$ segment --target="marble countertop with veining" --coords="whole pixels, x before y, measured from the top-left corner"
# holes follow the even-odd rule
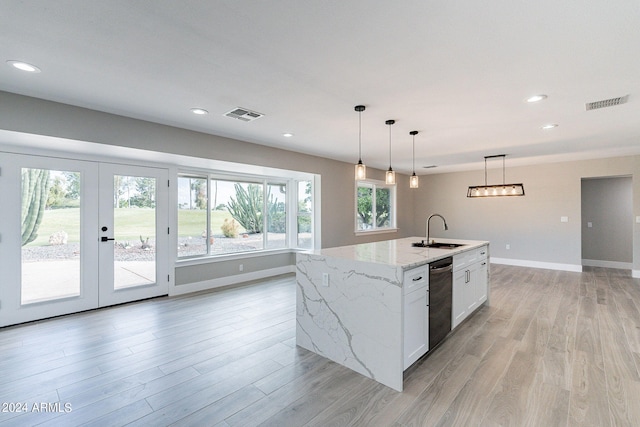
[[[452,249],[444,249],[417,247],[413,247],[411,243],[423,241],[425,237],[412,237],[406,238],[329,248],[307,252],[314,255],[339,258],[362,262],[381,264],[403,268],[404,270],[422,265],[475,248],[488,245],[489,241],[481,241],[439,238],[433,239],[437,242],[448,243],[455,243],[465,245]]]

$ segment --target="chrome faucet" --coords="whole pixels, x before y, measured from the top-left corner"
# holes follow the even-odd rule
[[[431,243],[429,239],[430,237],[430,221],[434,216],[438,216],[439,217],[443,220],[444,224],[444,229],[445,231],[448,230],[448,226],[446,221],[444,217],[442,215],[438,214],[434,214],[430,215],[427,221],[427,244],[429,244]]]

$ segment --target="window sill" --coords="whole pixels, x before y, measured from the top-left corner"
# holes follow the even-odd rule
[[[359,236],[389,233],[396,233],[400,230],[397,228],[387,228],[383,229],[379,229],[362,231],[355,231],[354,235]]]

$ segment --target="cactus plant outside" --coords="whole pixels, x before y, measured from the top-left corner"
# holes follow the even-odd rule
[[[49,192],[49,170],[39,169],[22,169],[22,201],[21,220],[22,246],[34,241],[38,236],[37,231],[42,221]]]
[[[263,190],[261,185],[252,184],[248,184],[246,189],[241,185],[237,183],[233,186],[235,187],[236,198],[231,197],[226,207],[233,218],[240,223],[247,233],[261,233],[263,230],[263,214],[262,210],[263,206]]]

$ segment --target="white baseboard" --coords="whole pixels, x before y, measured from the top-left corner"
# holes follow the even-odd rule
[[[598,260],[582,259],[582,265],[585,266],[598,267],[609,268],[620,269],[631,270],[633,265],[632,263],[622,262],[608,261]]]
[[[182,295],[184,294],[217,288],[266,278],[289,273],[295,272],[295,266],[293,265],[263,270],[219,278],[170,287],[169,292],[170,296]]]
[[[512,259],[491,257],[490,260],[491,263],[518,266],[535,268],[557,270],[567,271],[574,272],[582,272],[582,266],[580,265],[566,264],[543,262],[527,260]]]

